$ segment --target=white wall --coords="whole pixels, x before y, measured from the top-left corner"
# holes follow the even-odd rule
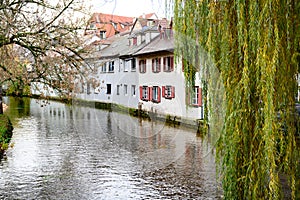
[[[152,57],[147,57],[147,68],[146,73],[139,73],[139,86],[158,86],[162,89],[162,86],[170,85],[175,87],[175,98],[167,99],[162,97],[160,103],[154,103],[150,101],[144,101],[140,100],[140,103],[142,103],[142,108],[145,110],[154,112],[158,113],[167,114],[174,116],[183,117],[189,119],[200,119],[202,115],[201,114],[202,107],[197,107],[187,106],[186,97],[185,81],[184,76],[182,71],[181,62],[177,62],[177,66],[174,66],[174,71],[170,72],[163,72],[163,67],[159,73],[153,73],[152,70]],[[195,77],[199,80],[196,80],[197,85],[200,86],[199,75]],[[164,61],[161,60],[162,66]]]

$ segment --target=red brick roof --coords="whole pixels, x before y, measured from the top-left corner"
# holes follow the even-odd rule
[[[118,23],[126,25],[129,25],[133,23],[134,18],[132,17],[121,16],[109,14],[99,13],[94,13],[91,18],[90,22],[99,23],[110,23],[115,22],[113,23]]]
[[[94,24],[96,28],[95,32],[98,36],[100,33],[100,31],[106,31],[106,38],[108,38],[118,33],[122,33],[130,30],[133,24],[134,18],[132,17],[121,16],[109,14],[99,13],[94,13],[89,21],[89,24]],[[87,34],[89,33],[87,32],[86,32]]]

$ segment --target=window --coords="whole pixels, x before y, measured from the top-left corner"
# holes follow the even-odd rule
[[[139,63],[139,69],[140,73],[146,73],[146,60],[140,60]]]
[[[171,86],[163,86],[162,89],[162,96],[167,99],[170,99],[175,98],[175,87]]]
[[[158,58],[154,58],[153,60],[152,58],[152,72],[156,73],[160,72],[161,68],[160,64],[161,66],[160,60],[162,59]]]
[[[100,39],[106,39],[106,31],[100,31]]]
[[[113,22],[112,23],[112,24],[115,30],[116,28],[117,30],[117,23]]]
[[[128,87],[125,83],[124,85],[124,95],[127,95],[128,93]]]
[[[136,71],[136,62],[134,58],[133,59],[129,59],[125,60],[124,69],[125,72],[128,72],[130,68],[132,72],[133,71]]]
[[[136,46],[137,44],[137,37],[134,37],[133,40],[133,45]]]
[[[133,59],[131,61],[131,71],[136,71],[136,61],[137,60]]]
[[[131,87],[131,95],[134,96],[136,95],[136,87],[137,86],[133,85]]]
[[[173,56],[167,56],[169,57],[164,57],[163,60],[163,68],[164,72],[169,72],[173,71],[174,65],[174,60]]]
[[[195,86],[193,92],[191,100],[191,104],[194,106],[202,106],[202,89],[198,87],[200,86]]]
[[[105,94],[111,94],[111,84],[107,84],[107,93]]]
[[[109,69],[108,67],[109,72],[114,72],[114,61],[110,61],[109,64]]]
[[[144,101],[149,101],[151,98],[151,91],[152,93],[151,87],[144,86],[140,86],[140,99]]]
[[[153,86],[152,89],[152,101],[156,103],[159,103],[161,100],[161,91],[160,87],[156,86]]]
[[[105,73],[106,71],[106,63],[103,63],[101,66],[101,73]]]
[[[125,60],[124,65],[124,72],[128,72],[129,69],[131,64],[131,60]]]
[[[117,95],[120,95],[120,85],[117,85]]]

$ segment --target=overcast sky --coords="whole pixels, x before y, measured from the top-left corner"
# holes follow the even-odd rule
[[[90,0],[92,5],[92,12],[99,12],[124,16],[138,17],[144,13],[150,13],[154,12],[155,13],[160,17],[167,17],[164,12],[165,8],[165,1],[167,0]]]

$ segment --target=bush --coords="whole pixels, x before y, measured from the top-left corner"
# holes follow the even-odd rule
[[[0,158],[2,157],[4,152],[8,147],[8,145],[10,141],[12,136],[12,132],[13,128],[11,122],[8,117],[4,115],[0,115]]]

